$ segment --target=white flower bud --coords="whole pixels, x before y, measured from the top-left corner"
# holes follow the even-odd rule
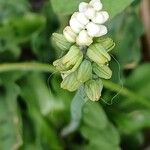
[[[81,2],[79,5],[79,12],[83,12],[86,11],[87,8],[89,4],[85,2]]]
[[[68,42],[74,43],[76,40],[76,36],[77,36],[73,31],[70,26],[67,26],[63,31],[64,36]]]
[[[83,25],[79,23],[79,21],[74,17],[77,15],[73,15],[71,18],[69,24],[70,22],[70,26],[75,33],[79,33],[84,27]]]
[[[87,24],[86,27],[87,30],[89,35],[92,37],[94,37],[98,34],[99,34],[100,29],[99,25],[96,24],[92,22],[91,22]]]
[[[91,0],[89,4],[97,11],[100,11],[102,8],[102,4],[100,0]]]
[[[81,46],[88,46],[93,42],[92,37],[89,36],[86,30],[82,30],[79,34],[77,38],[76,39],[76,43]]]
[[[91,22],[87,24],[86,28],[88,32],[88,34],[92,37],[99,37],[104,35],[107,34],[107,28],[103,25],[98,25],[92,22]]]
[[[79,22],[80,23],[83,25],[86,25],[89,21],[89,19],[83,14],[85,13],[79,12],[76,14],[76,18]]]
[[[98,26],[100,27],[99,33],[95,36],[98,37],[99,37],[107,34],[108,30],[107,30],[106,26],[102,25]]]
[[[84,11],[85,16],[89,19],[91,19],[95,17],[96,13],[96,11],[93,7],[89,6],[88,7],[86,10],[87,11]]]
[[[76,18],[76,17],[78,13],[79,12],[74,12],[71,17],[72,18]]]
[[[92,20],[94,23],[101,24],[105,23],[108,19],[109,18],[109,14],[105,11],[99,11],[101,12],[96,13],[96,15]]]

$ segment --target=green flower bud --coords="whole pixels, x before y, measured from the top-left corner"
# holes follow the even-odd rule
[[[92,67],[91,62],[85,59],[81,64],[79,67],[79,69],[77,71],[77,80],[83,83],[88,80],[92,77]]]
[[[104,48],[107,52],[111,51],[115,46],[115,44],[111,38],[98,38],[95,40],[98,44],[99,42]]]
[[[53,63],[53,64],[56,68],[57,70],[61,72],[62,71],[67,71],[69,69],[66,67],[67,66],[62,63],[62,58],[59,59],[55,60]]]
[[[52,40],[56,47],[63,51],[68,51],[70,48],[72,44],[66,40],[66,39],[63,34],[53,33],[52,38]]]
[[[101,79],[95,79],[97,80],[92,79],[86,82],[85,83],[84,88],[85,92],[90,100],[94,101],[98,101],[100,98],[103,87],[103,84]]]
[[[56,68],[58,70],[62,73],[64,73],[68,74],[74,72],[78,67],[82,61],[83,57],[83,53],[81,51],[77,46],[73,45],[70,49],[66,55],[59,59],[55,61],[54,62],[53,64]]]
[[[64,36],[68,42],[73,43],[75,43],[77,35],[76,36],[76,32],[75,34],[74,32],[70,26],[67,26],[63,31]]]
[[[93,63],[92,68],[93,66],[93,71],[98,77],[106,79],[110,79],[112,75],[112,72],[110,68],[106,65],[104,65]]]
[[[77,72],[76,71],[72,73],[65,77],[64,78],[61,84],[61,88],[66,89],[69,91],[74,91],[78,89],[81,84],[77,79]]]
[[[91,44],[88,49],[87,52],[87,56],[93,61],[99,64],[104,64],[111,60],[111,57],[110,56],[101,44],[97,43],[95,44]]]
[[[76,43],[81,46],[88,46],[93,42],[92,37],[89,36],[86,30],[82,30],[79,34],[76,39]]]

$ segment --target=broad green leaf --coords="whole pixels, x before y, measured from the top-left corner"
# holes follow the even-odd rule
[[[80,130],[82,130],[81,132],[85,138],[89,141],[89,144],[83,147],[83,150],[94,150],[92,149],[97,150],[101,149],[104,150],[110,150],[110,149],[114,150],[118,150],[120,149],[119,146],[119,137],[118,133],[116,129],[113,125],[109,124],[109,126],[108,126],[103,130],[96,130],[93,128],[89,127],[85,127]]]
[[[67,15],[73,13],[73,12],[78,10],[78,5],[81,3],[79,2],[86,1],[88,0],[60,0],[62,1],[58,0],[50,0],[51,3],[53,8],[56,13],[61,14]],[[67,5],[64,5],[65,4]]]
[[[56,149],[61,150],[60,142],[54,127],[52,127],[51,123],[50,123],[46,120],[44,115],[46,115],[50,111],[54,113],[58,107],[58,109],[60,109],[59,104],[56,99],[54,100],[52,96],[50,94],[48,90],[44,84],[44,82],[42,78],[43,77],[38,74],[32,74],[26,78],[25,79],[25,80],[20,83],[21,87],[22,87],[21,96],[25,101],[27,104],[29,112],[28,112],[30,117],[31,117],[34,128],[36,134],[35,138],[35,142],[37,142],[41,147],[44,145],[49,145],[47,146],[51,149]]]
[[[83,122],[80,129],[82,134],[87,141],[88,139],[88,144],[84,146],[83,147],[84,150],[93,150],[91,149],[97,150],[101,149],[104,150],[108,150],[112,149],[115,150],[119,150],[119,144],[120,140],[119,135],[116,129],[108,120],[106,115],[101,106],[97,103],[94,103],[90,102],[86,104],[84,108],[83,118]]]
[[[131,4],[134,0],[101,0],[103,4],[103,8],[108,11],[109,14],[111,18],[122,12],[125,8]]]
[[[30,93],[28,93],[30,97],[30,99],[34,102],[35,106],[37,106],[40,110],[41,114],[45,116],[52,112],[59,111],[63,110],[64,107],[62,102],[58,99],[55,98],[57,97],[54,97],[52,93],[49,88],[48,90],[48,84],[47,86],[43,76],[42,75],[33,73],[33,74],[30,75],[27,79],[27,83],[26,83],[30,88],[31,95]],[[27,91],[25,92],[29,92],[28,89],[24,89]],[[23,87],[23,82],[22,85]]]
[[[128,9],[123,13],[112,20],[109,25],[111,30],[110,29],[110,34],[112,35],[114,40],[116,44],[115,51],[114,51],[119,61],[122,66],[128,69],[129,68],[135,67],[139,62],[141,58],[141,49],[140,38],[142,35],[144,31],[142,23],[139,16],[138,17],[138,12],[135,11],[133,7],[131,7]],[[132,30],[132,35],[131,33]]]
[[[84,115],[83,119],[84,123],[94,129],[100,129],[100,130],[105,128],[106,127],[108,122],[107,117],[103,109],[101,109],[103,108],[98,105],[100,104],[93,102],[95,103],[93,103],[89,101],[88,103],[87,101],[87,103],[84,109],[83,108]],[[96,123],[95,121],[96,118]]]
[[[83,1],[89,2],[89,0],[60,0],[62,1],[58,0],[51,0],[51,3],[55,12],[59,14],[71,14],[75,11],[78,11],[78,4],[79,6],[80,2],[84,2]],[[103,6],[104,4],[104,9],[107,10],[111,17],[111,18],[113,17],[122,11],[129,5],[134,1],[132,0],[102,0]],[[64,5],[65,4],[67,5]]]
[[[19,112],[17,106],[17,97],[20,92],[20,90],[18,86],[10,80],[9,80],[5,82],[4,83],[4,89],[3,93],[1,90],[0,95],[0,149],[4,150],[13,149],[18,149],[22,144],[21,124],[21,120],[19,114]]]

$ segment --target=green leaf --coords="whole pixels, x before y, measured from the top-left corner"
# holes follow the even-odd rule
[[[21,95],[21,96],[25,101],[27,104],[29,112],[28,112],[30,117],[31,117],[34,127],[35,133],[36,133],[35,138],[35,142],[36,142],[40,145],[37,147],[41,146],[42,148],[45,144],[46,145],[52,149],[56,149],[61,150],[60,142],[56,132],[56,129],[52,126],[51,122],[50,124],[44,116],[51,112],[50,111],[54,113],[56,110],[60,110],[60,103],[55,99],[57,98],[53,99],[53,98],[45,85],[41,75],[37,74],[32,74],[26,78],[23,80],[22,80],[20,84],[22,88]]]
[[[84,115],[83,120],[85,124],[95,129],[104,129],[107,125],[108,122],[107,117],[103,109],[102,110],[102,106],[101,108],[98,103],[94,102],[90,102],[90,100],[86,105],[84,109],[83,108]],[[97,118],[95,123],[95,117]]]
[[[21,51],[21,49],[19,45],[20,43],[28,41],[33,35],[34,34],[42,30],[44,26],[46,21],[44,16],[34,13],[29,12],[24,15],[20,16],[15,16],[6,20],[4,25],[1,25],[0,28],[0,59],[3,60],[3,56],[5,60],[6,55],[7,55],[9,59],[9,53],[15,57],[16,58],[20,55]],[[12,56],[10,56],[11,58],[12,60]]]
[[[21,121],[18,110],[17,105],[17,97],[20,92],[20,90],[18,86],[10,80],[3,82],[4,84],[4,90],[2,94],[0,91],[0,149],[6,150],[7,149],[18,149],[22,144],[21,126]]]
[[[116,48],[115,46],[116,51],[113,51],[117,57],[119,61],[120,64],[124,67],[128,69],[129,68],[135,67],[139,62],[141,58],[141,44],[140,39],[144,31],[142,23],[140,17],[138,16],[138,12],[136,12],[134,7],[130,7],[130,8],[120,15],[112,20],[109,25],[111,29],[110,32],[110,33],[113,37],[113,38],[116,43]],[[131,33],[132,30],[132,35]]]
[[[16,0],[10,0],[4,1],[6,0],[0,0],[0,23],[1,23],[6,20],[14,16],[19,16],[23,14],[24,13],[29,10],[29,2],[25,0],[18,0],[20,1]]]
[[[116,150],[120,150],[119,145],[119,138],[118,133],[116,129],[113,125],[109,124],[109,126],[103,130],[98,131],[93,128],[89,127],[85,127],[80,130],[82,130],[81,132],[85,138],[89,141],[89,144],[83,147],[83,150],[94,150],[92,149],[97,150],[101,149],[104,150],[109,150],[111,149]]]
[[[103,5],[104,10],[107,10],[110,15],[111,19],[112,18],[123,11],[126,7],[130,5],[134,0],[101,0],[104,6]]]
[[[15,58],[18,57],[21,51],[19,46],[17,44],[15,40],[16,40],[14,36],[13,31],[11,27],[12,26],[5,25],[1,26],[0,27],[0,61],[3,61],[5,58],[7,54],[7,60],[8,60],[10,56],[12,60],[13,55]],[[10,55],[9,53],[11,53],[11,57]]]
[[[9,23],[10,23],[13,30],[14,30],[14,34],[19,41],[25,40],[30,37],[33,33],[40,31],[44,26],[46,21],[44,16],[36,14],[37,13],[27,13],[23,16],[19,17],[15,17],[11,19]]]
[[[84,108],[83,119],[83,123],[81,126],[81,132],[85,139],[89,141],[88,144],[83,146],[83,149],[88,150],[93,150],[91,149],[97,150],[101,149],[104,150],[108,150],[112,149],[115,150],[119,150],[119,144],[120,140],[119,135],[116,129],[108,120],[103,109],[102,108],[98,103],[94,103],[89,101],[85,106]]]
[[[27,83],[25,85],[27,84],[28,87],[30,87],[30,93],[27,88],[23,89],[27,92],[26,93],[28,92],[28,96],[30,96],[30,99],[34,102],[35,106],[37,106],[40,110],[41,114],[45,116],[52,112],[59,111],[63,110],[64,107],[62,102],[58,99],[56,99],[50,90],[45,83],[43,76],[39,74],[34,74],[34,73],[30,75],[27,79]],[[21,84],[23,87],[24,83],[24,82],[22,82]]]
[[[80,3],[84,1],[89,2],[89,0],[60,0],[62,1],[58,0],[51,0],[52,5],[55,12],[59,14],[71,14],[75,11],[78,11],[78,7]],[[108,11],[109,15],[110,13],[111,18],[113,17],[122,11],[129,5],[134,1],[132,0],[102,0],[102,2],[104,6],[103,8]],[[68,5],[63,5],[66,4]]]
[[[58,0],[51,0],[51,3],[55,12],[59,14],[62,14],[67,15],[72,13],[77,10],[78,10],[78,6],[80,2],[85,1],[87,0],[60,0],[62,1]],[[63,5],[66,4],[68,5]]]

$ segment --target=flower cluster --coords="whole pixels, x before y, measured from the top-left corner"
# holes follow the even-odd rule
[[[63,80],[61,84],[61,87],[70,91],[75,91],[82,85],[86,94],[89,99],[93,101],[96,101],[100,99],[101,93],[103,86],[102,79],[110,79],[112,75],[112,72],[108,65],[111,58],[108,52],[113,49],[115,45],[112,39],[107,37],[108,38],[101,36],[107,33],[107,28],[102,24],[107,20],[109,16],[107,12],[101,11],[102,7],[100,0],[91,0],[89,4],[84,2],[80,3],[79,7],[79,11],[73,14],[70,20],[70,26],[65,27],[63,34],[54,33],[52,37],[56,47],[57,47],[64,52],[64,56],[53,62],[53,64],[56,68],[61,74]]]
[[[106,11],[102,11],[102,2],[101,4],[100,0],[91,0],[89,3],[89,4],[85,2],[81,2],[79,6],[79,12],[77,12],[73,13],[69,22],[70,26],[68,26],[64,29],[63,33],[65,37],[69,42],[74,43],[75,43],[80,46],[88,46],[93,42],[93,38],[95,37],[99,37],[104,35],[107,34],[107,30],[106,26],[102,25],[104,23],[108,20],[109,16],[107,12]]]

